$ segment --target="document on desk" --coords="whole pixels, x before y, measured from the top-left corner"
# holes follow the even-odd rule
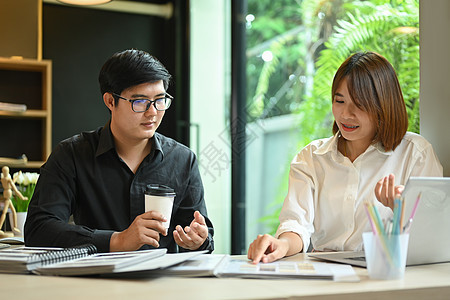
[[[42,266],[55,263],[57,261],[61,262],[63,261],[72,260],[77,258],[91,255],[95,252],[94,248],[87,247],[66,249],[62,248],[29,247],[22,246],[22,247],[4,249],[0,250],[0,273],[30,273],[35,269]]]
[[[7,238],[2,238],[0,239],[0,243],[14,245],[24,245],[24,238],[22,237],[5,237]]]
[[[71,276],[90,275],[97,275],[123,272],[129,268],[144,264],[145,264],[166,255],[166,249],[155,249],[151,250],[132,251],[122,252],[99,253],[89,256],[69,261],[45,265],[39,268],[33,269],[33,273],[41,275]]]
[[[125,276],[128,273],[151,272],[157,270],[166,268],[180,263],[186,260],[205,253],[207,251],[197,251],[173,254],[166,254],[167,249],[160,249],[120,252],[104,253],[96,253],[96,249],[90,247],[70,248],[52,248],[30,247],[21,247],[10,249],[4,249],[0,250],[0,273],[20,273],[24,274],[33,273],[39,275],[70,276],[101,275],[116,274]]]
[[[230,258],[224,263],[220,267],[215,274],[219,277],[261,278],[296,279],[324,279],[337,281],[354,282],[359,281],[359,278],[350,265],[343,265],[318,262],[304,261],[284,261],[282,260],[271,263],[262,263],[254,264],[248,261]]]
[[[94,275],[121,272],[124,269],[130,266],[140,265],[145,262],[150,261],[166,254],[166,249],[155,249],[151,250],[133,251],[122,252],[100,253],[94,253],[90,255],[82,256],[73,255],[70,259],[61,259],[57,256],[54,259],[51,252],[47,252],[48,256],[50,261],[28,268],[32,273],[40,275],[69,276],[77,276]],[[57,255],[56,251],[54,255]]]
[[[105,277],[124,277],[145,275],[144,276],[155,274],[156,275],[162,274],[160,271],[181,263],[187,260],[203,254],[207,253],[207,250],[201,251],[194,251],[171,254],[167,254],[167,249],[159,249],[103,253],[97,253],[97,249],[92,245],[85,245],[80,247],[68,248],[36,247],[27,247],[23,246],[10,249],[0,249],[0,273],[29,274],[59,276],[76,276],[99,275]]]
[[[191,258],[184,261],[179,264],[164,269],[156,270],[154,274],[157,274],[165,276],[171,276],[194,277],[207,277],[218,276],[217,272],[220,270],[220,266],[226,263],[229,258],[229,255],[223,254],[203,254]]]
[[[149,275],[153,276],[166,275],[172,275],[169,270],[178,266],[184,262],[194,259],[199,256],[207,254],[207,250],[203,250],[201,251],[194,251],[178,253],[169,253],[159,257],[137,264],[131,265],[125,268],[121,268],[121,270],[112,274],[103,274],[107,277],[111,275],[114,277],[137,277]],[[179,274],[177,271],[177,275]]]
[[[355,282],[360,280],[350,265],[334,264],[321,262],[301,261],[285,261],[281,260],[273,263],[265,263],[253,264],[246,259],[238,258],[229,255],[219,254],[203,254],[187,260],[180,264],[158,271],[161,275],[170,276],[177,276],[200,277],[204,276],[227,277],[252,278],[291,279],[324,279],[338,281]]]

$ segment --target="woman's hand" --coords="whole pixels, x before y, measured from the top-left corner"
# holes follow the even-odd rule
[[[266,234],[264,235],[258,235],[256,239],[250,244],[248,251],[248,258],[255,264],[261,261],[264,263],[271,262],[281,258],[285,256],[289,248],[289,246],[286,240],[280,240],[270,235]]]
[[[303,247],[303,243],[302,240],[298,234],[291,232],[282,233],[278,239],[268,234],[260,235],[250,244],[248,252],[248,259],[252,260],[254,264],[261,262],[266,263],[275,261],[288,255],[292,255],[301,251]]]
[[[377,182],[374,192],[377,199],[380,202],[384,205],[391,208],[393,211],[394,207],[394,200],[399,197],[402,193],[404,189],[404,185],[399,185],[395,186],[395,174],[390,174],[384,177]]]

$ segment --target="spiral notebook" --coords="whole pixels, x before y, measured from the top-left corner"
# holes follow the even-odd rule
[[[162,256],[166,254],[166,249],[158,249],[139,251],[104,253],[97,253],[96,247],[92,245],[87,245],[71,248],[46,248],[26,247],[24,246],[0,251],[0,273],[32,273],[44,275],[87,275],[120,272],[121,269],[153,259]]]

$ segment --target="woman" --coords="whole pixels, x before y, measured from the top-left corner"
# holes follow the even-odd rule
[[[268,235],[259,235],[249,247],[248,258],[255,262],[270,262],[308,249],[310,241],[315,250],[323,251],[362,250],[362,233],[370,230],[363,202],[368,201],[375,203],[383,220],[392,217],[394,197],[401,193],[404,185],[410,176],[443,176],[443,169],[430,144],[421,136],[407,131],[408,123],[406,109],[397,76],[391,64],[381,55],[371,52],[353,54],[342,64],[335,75],[332,86],[332,112],[335,120],[333,126],[334,137],[313,141],[298,153],[292,162],[289,178],[289,189],[279,217],[280,223],[275,237]]]

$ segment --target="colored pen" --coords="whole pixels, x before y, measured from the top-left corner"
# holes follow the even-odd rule
[[[393,228],[393,232],[392,232],[395,236],[395,234],[399,234],[401,229],[400,220],[401,206],[401,202],[399,198],[396,198],[394,201],[394,211]]]
[[[413,219],[415,215],[418,205],[419,202],[421,197],[421,192],[420,192],[417,198],[411,214],[410,219]]]
[[[406,233],[408,233],[411,227],[413,220],[414,217],[418,206],[418,204],[421,198],[421,193],[420,191],[417,198],[412,211],[410,217],[407,222],[403,228],[403,232]]]
[[[401,231],[403,227],[404,215],[405,201],[403,197],[401,199],[401,209],[400,222],[399,226],[400,224],[400,229]]]
[[[373,220],[369,211],[369,203],[365,202],[364,201],[364,206],[371,228],[374,235],[377,234],[377,231],[374,224]]]
[[[413,219],[409,219],[403,228],[403,233],[408,233],[411,227],[411,226]]]
[[[377,208],[375,205],[372,205],[372,208],[376,219],[374,220],[379,227],[380,234],[385,234],[386,232]]]

